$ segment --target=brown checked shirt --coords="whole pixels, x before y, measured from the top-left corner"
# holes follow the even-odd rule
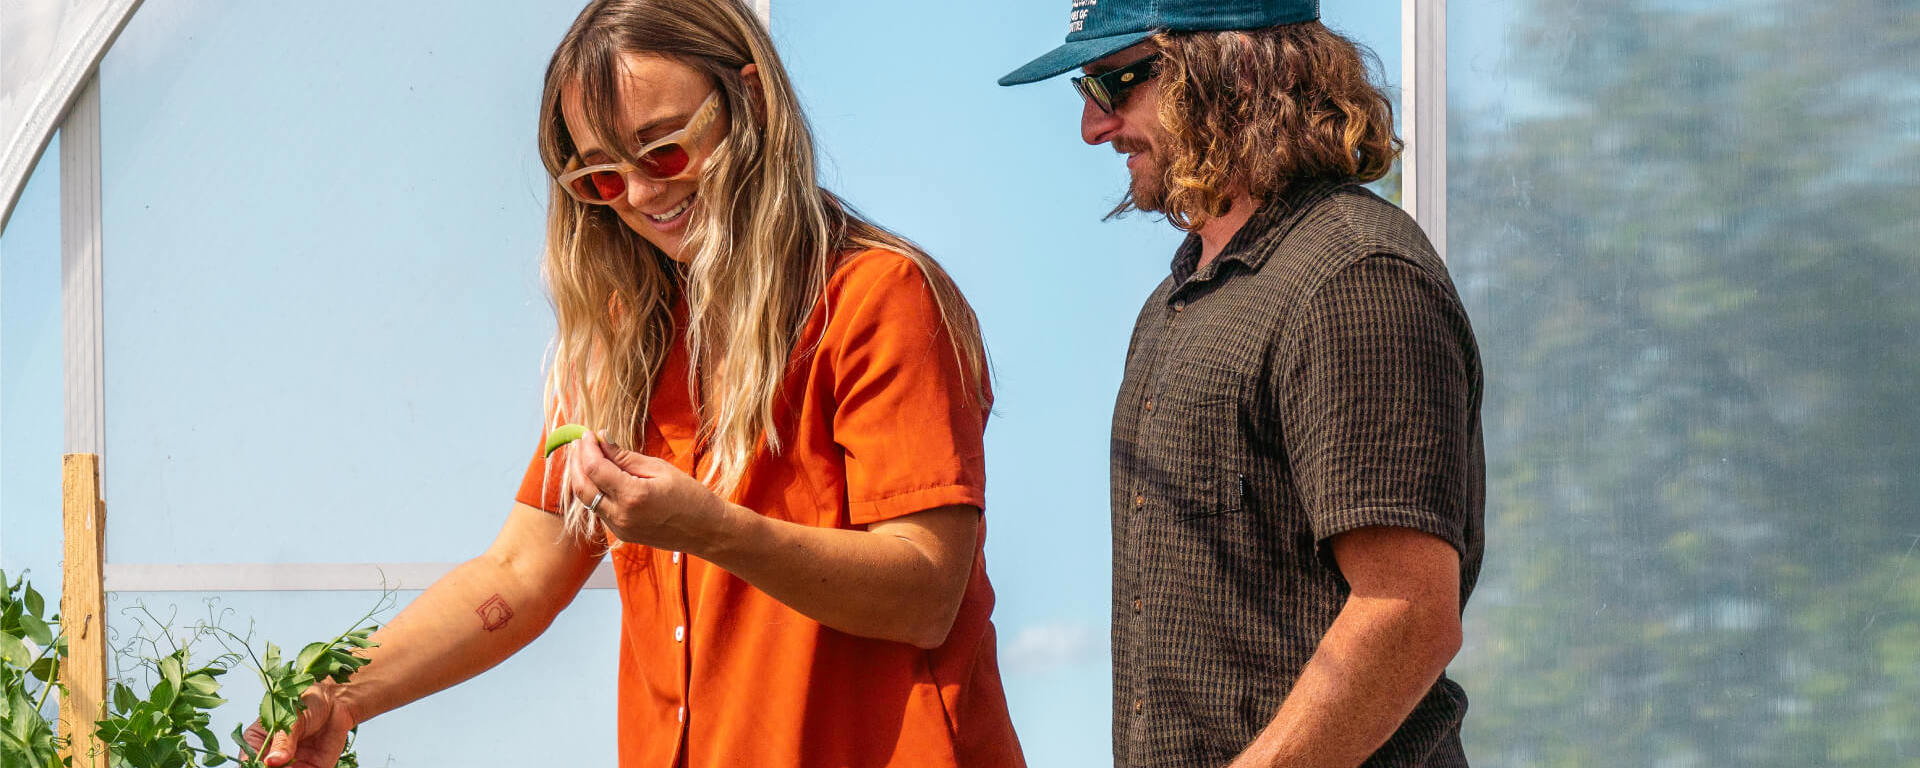
[[[1473,332],[1445,268],[1421,230],[1401,210],[1358,186],[1321,184],[1276,197],[1254,215],[1213,263],[1196,270],[1201,240],[1191,235],[1175,255],[1171,274],[1146,302],[1135,326],[1112,426],[1114,746],[1117,767],[1224,766],[1269,723],[1349,594],[1326,543],[1336,534],[1367,526],[1404,526],[1441,537],[1461,553],[1461,605],[1473,589],[1481,561],[1484,476],[1480,423],[1482,376]],[[1467,702],[1461,687],[1443,676],[1366,766],[1465,766],[1458,732]]]

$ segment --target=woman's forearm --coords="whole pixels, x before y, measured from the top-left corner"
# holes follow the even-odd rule
[[[819,528],[769,518],[742,507],[731,506],[710,542],[694,553],[745,580],[778,601],[827,626],[853,635],[905,642],[927,649],[943,644],[954,620],[972,570],[980,513],[968,506],[945,507],[916,513],[859,530]]]
[[[954,505],[913,512],[851,530],[803,525],[771,518],[726,501],[672,463],[601,442],[591,433],[570,448],[568,476],[577,497],[619,540],[696,555],[747,581],[774,599],[827,626],[854,635],[909,643],[928,649],[944,643],[963,598],[978,547],[980,512],[978,506]]]
[[[425,591],[371,638],[380,645],[363,652],[370,660],[339,693],[357,722],[361,722],[464,681],[504,660],[537,637],[578,592],[598,559],[575,550],[529,557],[516,556],[517,548],[498,543],[487,553],[460,565]],[[527,546],[554,545],[551,538],[540,538],[547,521],[538,521],[534,531],[521,531]],[[516,518],[536,516],[544,513],[516,510]],[[511,522],[502,540],[516,535]]]

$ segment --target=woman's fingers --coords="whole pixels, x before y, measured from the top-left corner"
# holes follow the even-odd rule
[[[259,753],[266,739],[266,735],[263,727],[257,719],[246,728],[243,734],[243,748],[244,756],[250,758]]]
[[[269,766],[282,766],[289,762],[294,756],[294,735],[289,732],[279,732],[273,738],[264,761]],[[296,722],[295,731],[300,726]]]
[[[628,451],[610,443],[601,443],[597,447],[601,448],[606,459],[628,474],[641,478],[652,478],[661,475],[663,466],[671,466],[662,460],[636,451]]]
[[[670,479],[677,470],[669,462],[602,441],[598,433],[590,430],[579,440],[568,446],[567,469],[570,489],[580,505],[592,505],[592,511],[623,538],[640,533],[629,528],[635,521],[634,514],[646,506],[657,485]]]
[[[591,437],[584,437],[563,448],[567,452],[566,463],[567,487],[573,496],[575,502],[583,506],[592,505],[596,496],[603,493],[603,489],[590,479],[584,468],[593,460],[585,454],[591,442]]]

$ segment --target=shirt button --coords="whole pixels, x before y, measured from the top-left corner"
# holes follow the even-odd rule
[[[1135,613],[1141,612],[1143,604],[1141,598],[1135,598],[1132,603],[1132,606]]]
[[[1186,304],[1183,300],[1178,300],[1173,303],[1173,307],[1176,312],[1180,312],[1183,311]]]
[[[1144,507],[1145,499],[1143,495],[1136,495],[1133,500],[1135,509]]]
[[[677,551],[672,553],[672,562],[676,564],[680,562],[681,558],[681,552]]]
[[[683,624],[682,626],[677,626],[674,631],[674,639],[678,642],[683,642],[685,635],[685,628]]]
[[[1154,409],[1154,400],[1150,398],[1146,400],[1144,407],[1147,412],[1151,413]]]
[[[1133,711],[1136,715],[1143,713],[1144,704],[1144,700],[1137,698],[1133,703]]]

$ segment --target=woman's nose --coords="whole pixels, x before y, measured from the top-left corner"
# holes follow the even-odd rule
[[[664,185],[645,177],[636,169],[627,171],[624,175],[626,183],[626,202],[629,207],[637,209],[658,195]]]

